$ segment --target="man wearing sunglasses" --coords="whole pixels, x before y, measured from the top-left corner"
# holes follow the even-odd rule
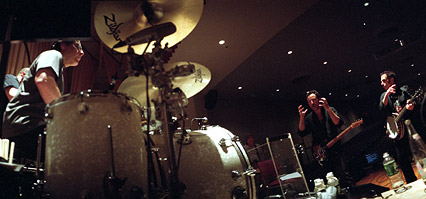
[[[300,116],[298,128],[298,135],[303,137],[312,134],[312,145],[314,151],[317,147],[321,147],[338,135],[338,129],[345,123],[338,113],[335,108],[329,106],[328,101],[315,90],[306,91],[306,100],[311,110],[308,114],[308,109],[305,109],[301,104],[298,108],[299,116]],[[318,157],[316,157],[317,161],[313,161],[310,167],[311,172],[307,171],[307,178],[311,180],[318,178],[325,179],[327,172],[332,172],[343,181],[345,175],[340,153],[340,142],[329,149],[327,148],[326,157],[322,162],[318,161]]]

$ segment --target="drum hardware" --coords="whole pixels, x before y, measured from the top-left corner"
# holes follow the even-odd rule
[[[190,128],[191,130],[195,130],[192,127],[193,122],[194,120],[197,121],[197,130],[206,130],[205,124],[206,125],[208,121],[208,118],[206,117],[202,117],[204,118],[195,118],[191,119],[191,123]]]
[[[179,144],[183,145],[187,145],[192,143],[191,136],[187,133],[183,134],[182,135],[176,142]],[[185,129],[184,131],[186,132]]]
[[[77,108],[80,114],[86,114],[88,112],[89,108],[87,104],[88,103],[82,102],[80,103],[79,103]]]
[[[243,172],[239,172],[238,170],[233,170],[231,175],[232,177],[232,179],[236,180],[243,176],[244,175],[251,175],[257,171],[251,166],[249,166],[247,170]]]
[[[135,58],[133,54],[133,49],[130,44],[128,50],[130,54],[130,62],[142,67],[136,69],[144,72],[145,76],[145,80],[149,80],[149,74],[151,74],[151,82],[145,81],[146,95],[145,93],[147,107],[150,109],[149,92],[149,83],[156,87],[159,94],[152,100],[155,104],[156,107],[159,107],[160,117],[163,122],[162,128],[164,133],[165,138],[164,140],[167,150],[167,159],[169,179],[167,186],[167,191],[161,189],[155,192],[168,192],[171,198],[180,198],[184,191],[184,187],[181,182],[179,182],[177,173],[178,171],[178,166],[176,163],[173,141],[173,133],[177,128],[177,124],[175,121],[171,121],[172,115],[183,118],[187,116],[183,109],[185,108],[188,102],[184,93],[178,88],[172,89],[172,80],[174,74],[178,74],[183,72],[166,72],[163,67],[163,62],[160,58],[163,52],[167,51],[167,44],[166,46],[166,50],[162,49],[160,43],[163,38],[158,38],[155,42],[153,51],[155,56],[154,59],[155,61],[153,66],[148,65],[143,57],[139,56]],[[148,162],[150,171],[148,171],[149,186],[148,189],[148,197],[154,197],[155,193],[151,183],[154,179],[152,174],[154,172],[152,154],[148,152]],[[148,143],[151,143],[150,132],[147,136]],[[151,151],[151,144],[147,144],[147,151]],[[186,73],[187,69],[182,70],[182,66],[178,69]],[[148,120],[150,120],[150,115],[148,112]],[[149,132],[149,125],[147,125],[147,131]],[[135,59],[139,57],[141,60]],[[135,69],[133,65],[131,69]]]
[[[236,142],[240,140],[239,137],[240,136],[236,136],[236,135],[232,137],[231,140],[232,142]]]
[[[118,199],[123,198],[122,195],[122,188],[125,183],[127,179],[126,177],[122,179],[119,178],[115,176],[115,169],[114,152],[113,141],[112,128],[110,124],[106,127],[108,128],[110,145],[111,167],[111,171],[107,171],[105,175],[103,180],[103,184],[104,194],[106,198],[111,199]],[[123,104],[120,109],[123,110]]]
[[[240,186],[238,186],[233,189],[231,198],[234,199],[247,199],[248,197],[247,190]]]

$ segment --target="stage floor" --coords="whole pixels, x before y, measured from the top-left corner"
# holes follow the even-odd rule
[[[384,168],[383,168],[379,170],[371,173],[356,183],[356,185],[360,185],[367,184],[371,183],[377,185],[391,189],[390,183],[386,175]],[[412,165],[416,176],[417,176],[417,179],[420,179],[420,176],[418,171],[414,164]],[[403,172],[400,169],[401,173]]]

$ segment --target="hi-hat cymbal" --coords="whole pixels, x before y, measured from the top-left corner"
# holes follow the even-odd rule
[[[200,64],[192,62],[175,62],[164,65],[165,71],[173,70],[177,66],[181,66],[190,64],[194,65],[195,72],[189,75],[185,76],[174,77],[172,80],[173,88],[179,87],[183,92],[188,99],[201,91],[207,86],[211,79],[211,73],[208,68]],[[128,77],[119,85],[118,92],[124,93],[137,99],[143,106],[147,106],[146,95],[146,77],[141,75],[137,77],[133,76]],[[148,79],[148,92],[150,100],[153,99],[158,99],[159,95],[159,89],[154,86],[151,81],[151,76]]]
[[[99,37],[107,46],[111,48],[120,41],[124,41],[133,34],[157,24],[162,24],[168,22],[172,22],[176,27],[176,32],[164,38],[161,43],[163,48],[167,42],[169,47],[174,45],[182,40],[195,28],[201,16],[203,7],[203,0],[148,0],[154,11],[154,22],[151,26],[141,9],[142,1],[101,1],[97,3],[94,16],[94,23],[96,31]],[[141,44],[132,46],[136,54],[142,54],[147,44]],[[129,50],[127,45],[122,47],[114,49],[118,52],[125,53]],[[154,46],[152,43],[146,52],[151,52]]]

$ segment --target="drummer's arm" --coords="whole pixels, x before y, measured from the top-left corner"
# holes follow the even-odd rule
[[[48,104],[54,100],[55,99],[61,96],[60,92],[55,80],[56,76],[52,68],[42,68],[37,71],[35,78],[35,83],[39,91],[41,96],[46,104]]]

